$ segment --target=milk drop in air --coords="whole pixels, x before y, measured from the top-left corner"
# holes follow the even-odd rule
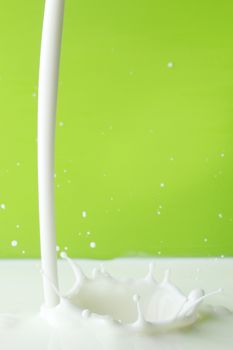
[[[170,60],[167,64],[167,67],[171,69],[172,68],[174,67],[174,63],[171,61]]]
[[[96,242],[90,242],[90,247],[92,248],[96,248]]]
[[[12,247],[16,247],[18,244],[19,243],[15,240],[14,239],[11,243]]]
[[[82,217],[85,218],[87,217],[87,212],[85,211],[82,212]]]

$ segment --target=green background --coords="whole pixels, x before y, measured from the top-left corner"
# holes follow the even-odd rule
[[[190,2],[185,0],[123,0],[114,1],[100,0],[67,0],[66,5],[60,77],[56,138],[56,215],[58,244],[62,250],[67,246],[70,256],[98,258],[139,255],[170,256],[186,256],[233,255],[232,231],[233,221],[233,48],[232,1],[199,0]],[[37,197],[36,140],[37,87],[40,44],[44,2],[40,0],[0,1],[0,229],[0,257],[17,257],[26,258],[39,256],[39,239]],[[18,245],[12,248],[11,241],[17,239]],[[96,248],[90,248],[90,242],[96,242]],[[87,211],[87,218],[82,217],[82,211]],[[169,62],[173,62],[173,68],[168,67]]]

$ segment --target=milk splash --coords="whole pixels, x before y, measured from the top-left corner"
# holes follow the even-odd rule
[[[150,264],[148,273],[145,278],[139,279],[131,279],[123,281],[117,280],[104,269],[103,264],[100,269],[94,268],[92,272],[92,277],[88,278],[83,272],[80,267],[69,258],[66,253],[62,252],[61,257],[67,261],[72,269],[75,277],[75,283],[69,292],[65,295],[61,295],[55,286],[50,282],[54,290],[59,297],[60,303],[52,309],[42,305],[41,312],[41,316],[47,320],[52,327],[69,326],[79,326],[86,323],[90,326],[98,327],[99,324],[103,325],[116,327],[128,331],[149,334],[164,332],[189,326],[193,324],[199,318],[199,309],[203,300],[209,296],[220,292],[220,289],[214,292],[207,294],[201,289],[194,289],[186,297],[170,280],[170,270],[166,271],[162,282],[158,282],[154,277],[154,264]]]
[[[69,325],[82,327],[86,322],[88,327],[103,325],[108,325],[129,331],[134,331],[146,333],[153,333],[185,327],[194,323],[198,317],[198,310],[201,303],[207,296],[202,289],[192,290],[187,297],[169,281],[169,272],[166,273],[162,282],[156,281],[153,276],[153,267],[150,266],[149,273],[144,279],[123,281],[119,281],[115,279],[103,269],[94,269],[92,278],[88,278],[64,253],[62,255],[69,263],[75,275],[75,282],[73,288],[64,296],[60,295],[58,288],[56,249],[56,237],[54,207],[54,150],[58,81],[59,66],[64,6],[64,0],[46,0],[41,49],[38,97],[38,174],[41,251],[41,257],[43,272],[43,281],[45,305],[41,308],[41,315],[54,327]],[[83,210],[82,215],[83,219],[87,217],[87,212]],[[91,242],[90,247],[95,248],[96,242]],[[163,189],[166,185],[162,182],[159,187]]]

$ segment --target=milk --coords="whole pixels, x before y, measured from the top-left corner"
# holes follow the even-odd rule
[[[57,323],[52,325],[51,320],[41,317],[40,308],[43,297],[40,280],[41,279],[39,261],[0,261],[1,294],[0,307],[2,313],[0,319],[0,350],[27,350],[32,349],[39,350],[43,349],[56,350],[74,350],[78,348],[85,350],[101,349],[116,350],[123,349],[127,350],[132,349],[142,350],[146,349],[179,350],[192,350],[197,349],[204,350],[231,350],[233,338],[232,332],[233,320],[231,311],[233,307],[233,283],[229,277],[233,268],[233,259],[160,259],[155,261],[154,277],[160,284],[168,267],[172,265],[171,274],[171,283],[175,283],[186,296],[189,291],[201,286],[209,292],[223,286],[223,292],[211,297],[203,303],[198,311],[198,319],[191,327],[170,331],[146,334],[107,322],[94,323],[85,315],[77,318],[74,323],[70,323],[72,311],[68,308],[57,309]],[[116,281],[128,282],[131,276],[134,280],[142,281],[148,273],[148,267],[150,259],[119,259],[107,262],[81,261],[76,262],[83,270],[88,279],[92,279],[94,267],[102,268],[101,264],[104,263],[104,268]],[[62,295],[67,295],[67,291],[71,290],[76,279],[65,261],[59,261],[59,272]],[[1,321],[5,318],[6,323]]]
[[[38,165],[41,250],[41,267],[35,269],[34,262],[1,262],[0,277],[1,282],[0,303],[0,350],[27,350],[32,349],[65,350],[80,349],[85,350],[152,349],[222,349],[227,350],[232,348],[232,314],[227,305],[226,294],[223,299],[226,306],[203,306],[206,297],[212,298],[217,297],[225,283],[228,298],[232,298],[232,282],[228,284],[230,274],[226,274],[224,266],[220,265],[220,274],[217,276],[215,260],[160,260],[161,267],[168,262],[173,271],[184,270],[180,285],[170,277],[170,270],[165,270],[162,278],[157,277],[153,265],[145,259],[140,259],[124,261],[117,261],[115,268],[120,278],[109,272],[116,262],[109,263],[107,268],[102,265],[86,273],[63,252],[62,257],[69,265],[74,275],[73,284],[68,292],[62,293],[58,283],[55,222],[54,217],[54,144],[59,64],[64,6],[64,0],[47,0],[45,7],[40,66],[38,112]],[[43,301],[41,306],[41,297],[34,311],[29,302],[34,305],[38,291],[38,283],[32,283],[40,275],[40,270],[43,278]],[[185,274],[189,275],[188,281],[194,282],[188,291],[182,290],[185,279]],[[205,280],[201,274],[201,265],[204,269],[208,266]],[[148,270],[141,274],[136,269],[138,265]],[[93,262],[83,262],[84,269]],[[227,268],[232,267],[232,260],[228,260]],[[128,273],[128,279],[121,280]],[[196,271],[190,276],[193,267]],[[213,281],[215,289],[210,288]],[[23,304],[19,307],[17,299]],[[31,279],[28,275],[28,268],[31,274]],[[22,279],[22,284],[18,279],[20,275]],[[210,292],[206,294],[205,288]]]
[[[38,178],[39,200],[40,235],[41,247],[41,251],[42,269],[51,282],[58,288],[57,266],[56,257],[56,238],[54,206],[54,150],[57,98],[59,65],[64,7],[64,0],[46,0],[45,5],[42,39],[41,48],[39,77],[38,100]],[[48,307],[52,307],[58,304],[59,300],[48,282],[48,279],[43,278],[44,296],[45,302]]]

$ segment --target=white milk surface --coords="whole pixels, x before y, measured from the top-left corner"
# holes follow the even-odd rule
[[[158,281],[162,280],[166,268],[171,268],[171,281],[187,295],[193,289],[200,288],[204,289],[206,293],[223,288],[222,293],[210,297],[204,301],[204,305],[213,305],[217,311],[214,317],[208,317],[187,328],[161,334],[150,336],[113,329],[104,325],[97,328],[93,326],[72,328],[68,327],[51,328],[39,315],[41,305],[43,301],[41,277],[39,260],[0,260],[0,350],[122,350],[205,350],[233,350],[233,315],[222,308],[218,309],[218,306],[223,306],[233,312],[233,259],[166,259],[160,258],[155,260],[155,277]],[[148,266],[152,259],[138,258],[103,261],[105,269],[118,279],[136,278],[143,278],[148,272]],[[65,261],[59,261],[59,276],[61,292],[66,292],[74,284],[74,277],[70,268]],[[93,268],[98,267],[102,262],[82,260],[77,262],[89,277]]]

